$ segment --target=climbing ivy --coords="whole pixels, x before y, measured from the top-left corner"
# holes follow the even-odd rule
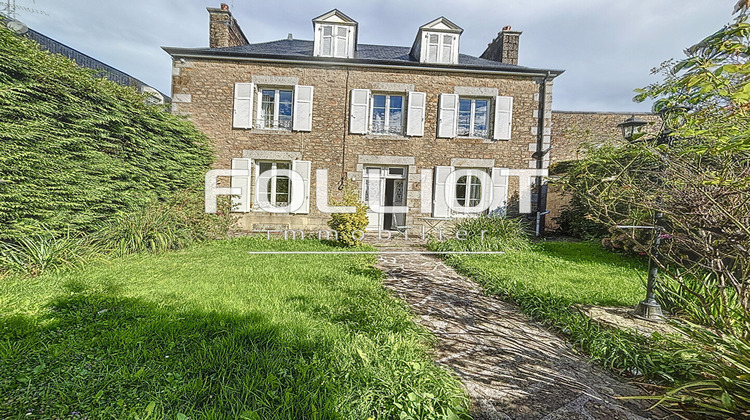
[[[212,156],[207,138],[185,119],[171,114],[162,106],[149,104],[134,90],[94,76],[95,72],[78,67],[69,59],[42,50],[32,41],[0,28],[0,240],[10,240],[47,230],[52,233],[93,231],[101,223],[152,201],[166,197],[172,192],[199,185]]]

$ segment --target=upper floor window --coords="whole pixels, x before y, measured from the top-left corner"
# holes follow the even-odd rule
[[[442,138],[467,137],[486,138],[496,140],[510,140],[512,133],[513,97],[505,96],[486,97],[482,98],[464,97],[457,94],[441,94],[439,101],[438,130],[437,137]]]
[[[395,95],[373,94],[372,99],[371,132],[377,134],[383,134],[404,135],[404,97],[400,95]]]
[[[459,102],[457,132],[457,136],[489,138],[489,107],[490,101],[486,99],[460,98]]]
[[[426,35],[427,57],[426,61],[432,63],[444,63],[449,64],[454,63],[454,44],[456,41],[457,36],[452,34],[447,34],[429,33]]]
[[[404,94],[392,93],[373,93],[367,89],[353,89],[351,93],[349,131],[354,134],[370,134],[408,136],[423,136],[425,115],[426,96],[425,92],[409,92]]]
[[[333,25],[322,25],[321,43],[320,56],[339,57],[345,58],[348,57],[349,43],[349,39],[348,35],[349,31],[348,27]]]
[[[258,118],[257,125],[259,128],[292,130],[293,117],[293,91],[282,89],[260,89],[261,95],[261,105],[258,109]]]
[[[261,129],[278,130],[311,131],[312,125],[313,86],[296,85],[284,87],[259,87],[253,83],[235,83],[234,92],[233,127],[245,129],[257,128]]]
[[[315,35],[314,40],[313,55],[319,57],[353,58],[356,48],[358,23],[352,19],[339,11],[334,9],[314,19],[313,20]]]

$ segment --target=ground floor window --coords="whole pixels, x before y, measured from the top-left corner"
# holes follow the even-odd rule
[[[269,181],[267,199],[273,205],[279,207],[283,207],[288,205],[290,201],[290,181],[288,176],[275,176]],[[262,175],[265,172],[274,169],[279,170],[283,169],[290,170],[291,166],[290,162],[278,161],[260,161],[257,163],[258,167],[258,176]]]
[[[459,205],[466,207],[472,207],[476,206],[480,203],[482,194],[480,181],[478,177],[471,175],[460,176],[456,183],[456,189],[455,196]]]

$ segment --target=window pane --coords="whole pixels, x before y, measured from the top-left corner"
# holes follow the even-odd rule
[[[429,37],[429,41],[428,39],[429,44],[438,44],[439,40],[439,35],[437,34],[430,34]]]
[[[322,27],[323,35],[326,36],[332,36],[333,27],[329,25],[326,25]]]
[[[385,112],[385,108],[373,108],[372,123],[372,131],[376,133],[383,133],[385,130],[385,120],[386,116]]]
[[[402,134],[403,128],[403,120],[402,116],[403,114],[401,109],[390,109],[389,120],[389,133],[394,134]]]
[[[340,37],[346,37],[348,31],[346,27],[338,27],[337,31],[337,35]]]
[[[470,206],[474,206],[478,205],[481,199],[481,185],[479,179],[475,176],[471,176],[471,185],[469,195],[470,193]]]
[[[483,137],[487,137],[488,133],[488,106],[489,102],[486,100],[475,100],[474,134]]]
[[[270,162],[260,162],[259,165],[259,170],[260,174],[262,174],[266,171],[271,169],[272,167]]]
[[[376,107],[384,108],[385,106],[386,100],[386,96],[384,95],[373,95],[373,106]]]
[[[324,36],[322,39],[321,55],[327,56],[331,56],[332,54],[332,39],[329,35],[329,37]]]
[[[428,47],[428,61],[431,62],[437,62],[438,60],[438,46],[434,44],[430,44]]]
[[[276,164],[276,168],[279,169],[290,169],[290,163],[288,162],[279,162],[277,163]]]
[[[453,47],[444,45],[442,48],[442,52],[441,61],[443,63],[452,63],[452,48]]]
[[[348,52],[347,51],[347,38],[337,37],[336,40],[336,51],[335,56],[338,57],[346,57]]]
[[[403,102],[403,97],[399,96],[391,96],[390,99],[390,108],[392,109],[396,108],[401,110]]]
[[[462,136],[466,136],[470,135],[471,119],[471,100],[465,99],[459,99],[459,109],[458,118],[457,135]]]
[[[456,196],[455,194],[457,200],[460,205],[465,206],[466,200],[466,185],[467,177],[463,176],[458,179],[456,186]]]
[[[263,89],[262,92],[261,115],[261,123],[264,128],[273,128],[275,91],[273,90],[267,90]]]

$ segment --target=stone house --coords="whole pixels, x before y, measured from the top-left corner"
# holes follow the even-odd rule
[[[172,58],[173,112],[186,115],[215,143],[216,168],[249,169],[248,176],[232,176],[230,185],[247,193],[235,199],[235,211],[242,213],[241,226],[246,229],[325,229],[329,195],[335,195],[342,182],[353,183],[371,208],[369,230],[392,230],[465,215],[457,209],[483,205],[490,211],[503,211],[516,202],[522,211],[541,212],[545,209],[545,196],[534,192],[550,162],[552,85],[560,70],[531,68],[517,65],[519,32],[505,27],[478,58],[459,52],[462,28],[442,16],[417,28],[411,47],[359,44],[357,22],[336,9],[313,19],[313,40],[288,39],[250,44],[227,6],[208,8],[210,25],[209,48],[163,48]],[[305,180],[299,189],[293,179]],[[482,187],[487,179],[492,193]]]

